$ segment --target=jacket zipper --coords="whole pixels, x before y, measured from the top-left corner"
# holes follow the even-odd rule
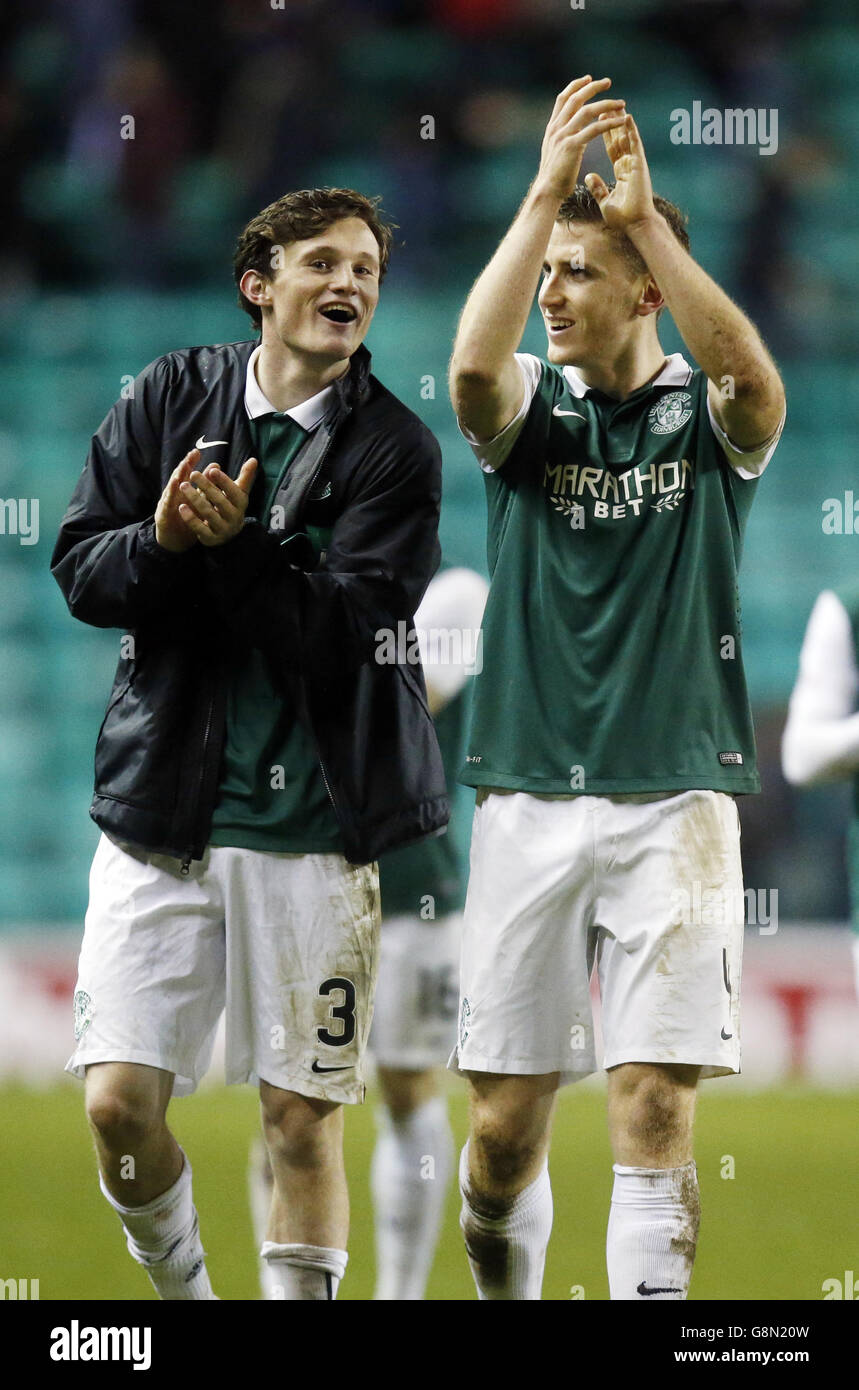
[[[194,795],[192,824],[196,825],[196,820],[206,767],[206,751],[210,738],[215,699],[214,693],[210,695],[203,735],[196,790]],[[185,877],[189,874],[191,863],[196,845],[192,845],[186,852],[181,863],[180,873]]]
[[[318,760],[324,783],[338,823],[341,823],[336,801],[328,779],[327,772],[320,753],[318,740],[314,730],[314,740],[316,747]]]
[[[324,784],[341,832],[345,830],[331,786],[322,756],[318,737],[311,716],[302,677],[302,688],[309,727],[311,731]],[[348,406],[333,427],[324,450],[320,456],[313,474],[308,481],[304,493],[304,499],[306,500],[315,483],[331,449],[336,431],[341,428],[344,421],[352,413],[351,406]]]
[[[196,820],[206,768],[206,749],[210,738],[215,696],[210,695],[204,730],[200,761],[193,807],[193,819]],[[320,768],[325,786],[339,825],[343,828],[335,799],[321,755],[315,730],[312,731]],[[313,474],[306,485],[305,498],[312,488],[330,450],[334,435],[333,431],[328,440],[327,445],[320,457]],[[180,872],[183,876],[188,876],[196,845],[192,845],[186,852],[181,861]],[[345,412],[343,419],[351,412],[351,408]],[[343,424],[341,419],[337,424]]]

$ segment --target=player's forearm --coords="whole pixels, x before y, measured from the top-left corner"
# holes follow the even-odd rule
[[[769,404],[780,409],[783,404],[783,393],[776,368],[754,325],[682,247],[661,215],[655,212],[650,218],[629,227],[627,233],[656,281],[685,344],[708,378],[718,386],[728,386],[733,398],[755,397],[759,405]]]
[[[562,199],[535,182],[529,191],[512,225],[492,258],[470,292],[461,316],[455,341],[450,370],[452,391],[470,379],[494,381],[510,363],[518,347],[528,319],[557,213]]]
[[[174,613],[189,585],[193,586],[199,576],[200,546],[181,553],[168,552],[156,541],[154,518],[111,530],[87,532],[86,522],[64,520],[52,557],[51,568],[72,616],[92,626],[130,630],[144,622]]]

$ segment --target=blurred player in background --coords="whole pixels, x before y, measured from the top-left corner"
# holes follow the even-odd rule
[[[381,1095],[377,1119],[379,1129],[371,1175],[375,1220],[377,1263],[376,1300],[423,1300],[437,1242],[452,1165],[453,1145],[438,1069],[446,1063],[455,1038],[461,917],[466,885],[455,838],[455,810],[448,832],[382,855],[379,865],[382,913],[380,964],[369,1049],[376,1062]],[[435,723],[449,787],[453,784],[464,753],[469,674],[480,666],[479,630],[488,588],[485,580],[473,570],[458,567],[445,569],[432,580],[415,617],[430,710]],[[271,1170],[263,1145],[253,1145],[249,1169],[249,1187],[255,1234],[261,1241],[271,1199]],[[275,1275],[266,1261],[259,1262],[263,1297],[282,1297]]]
[[[817,599],[809,619],[801,651],[798,678],[791,697],[782,746],[782,764],[785,778],[795,786],[807,787],[847,778],[853,779],[853,811],[848,832],[848,870],[851,896],[854,968],[857,996],[859,992],[859,583],[834,590],[824,590]]]
[[[439,560],[440,449],[423,423],[372,376],[365,338],[375,311],[393,237],[374,202],[351,190],[323,189],[289,193],[251,220],[239,238],[233,265],[241,303],[262,339],[172,352],[146,369],[99,429],[55,546],[52,569],[76,618],[128,634],[98,742],[93,816],[103,831],[94,860],[75,1000],[77,1048],[66,1069],[86,1078],[87,1112],[97,1148],[102,1192],[123,1221],[129,1250],[165,1300],[211,1299],[187,1160],[165,1122],[170,1097],[192,1092],[208,1068],[216,1026],[226,1005],[226,1081],[257,1083],[275,1187],[263,1251],[288,1299],[333,1300],[347,1263],[348,1199],[342,1152],[342,1103],[360,1102],[377,962],[379,852],[443,828],[449,813],[442,763],[417,663],[379,662],[378,633],[410,621]]]
[[[786,410],[780,377],[754,326],[690,257],[681,213],[652,191],[641,138],[623,103],[605,95],[610,80],[582,77],[561,92],[547,127],[537,177],[504,241],[469,295],[458,330],[449,377],[454,408],[484,470],[489,516],[490,593],[463,780],[478,788],[464,918],[458,1068],[470,1078],[471,1131],[461,1162],[462,1229],[478,1293],[483,1299],[539,1299],[553,1209],[546,1157],[557,1087],[596,1070],[588,975],[598,960],[614,1177],[606,1248],[611,1299],[684,1299],[696,1250],[699,1204],[691,1135],[698,1078],[739,1071],[739,996],[744,907],[735,794],[758,790],[753,730],[740,649],[736,567],[756,481],[775,448]],[[517,351],[541,274],[538,300],[548,337],[548,363]],[[585,146],[601,133],[614,168],[613,188],[594,173],[576,185]],[[665,304],[701,370],[661,349],[656,318]],[[690,904],[715,893],[723,910],[703,918]]]

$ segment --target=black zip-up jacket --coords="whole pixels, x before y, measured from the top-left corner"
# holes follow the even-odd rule
[[[92,819],[110,835],[189,862],[206,851],[221,772],[229,673],[252,645],[265,653],[274,679],[291,698],[313,735],[350,863],[368,863],[386,850],[440,830],[450,817],[443,768],[419,664],[378,664],[376,632],[410,622],[440,558],[437,528],[441,489],[441,460],[437,441],[421,421],[370,374],[370,354],[362,347],[352,356],[349,373],[335,383],[336,404],[295,457],[272,507],[270,524],[247,517],[239,534],[221,546],[169,553],[155,539],[154,510],[172,471],[198,440],[221,443],[202,454],[201,468],[215,461],[234,479],[253,449],[244,402],[247,366],[255,341],[173,351],[142,371],[128,398],[116,402],[92,440],[89,456],[62,523],[51,566],[73,616],[95,626],[119,628],[134,641],[125,644],[96,746]],[[317,564],[303,525],[331,528],[330,544]]]

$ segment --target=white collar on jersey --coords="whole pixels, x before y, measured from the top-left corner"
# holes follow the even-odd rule
[[[325,415],[334,392],[334,385],[329,385],[320,392],[284,413],[309,433],[317,426]],[[279,413],[267,398],[260,387],[256,377],[255,364],[261,349],[259,344],[249,358],[247,370],[244,403],[249,418],[253,419],[266,414]]]
[[[667,385],[679,386],[688,384],[692,376],[692,370],[681,353],[673,353],[667,359],[665,365],[659,375],[648,384],[652,387]],[[575,368],[568,365],[563,367],[563,375],[572,394],[578,398],[584,397],[589,388]]]

